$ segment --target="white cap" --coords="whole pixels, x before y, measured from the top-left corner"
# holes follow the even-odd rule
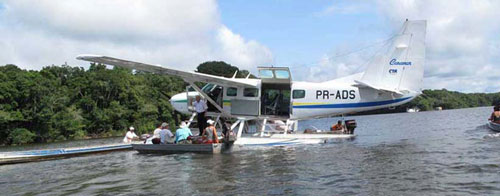
[[[161,127],[165,127],[168,126],[168,123],[164,122],[161,124]]]
[[[210,119],[206,121],[208,122],[207,123],[211,125],[213,125],[215,121],[214,121]]]
[[[129,130],[135,130],[133,126],[131,126],[130,128],[129,126]]]
[[[180,128],[186,128],[187,126],[186,122],[182,121],[180,125]]]

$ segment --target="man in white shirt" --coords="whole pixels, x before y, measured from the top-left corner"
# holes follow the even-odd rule
[[[206,101],[202,100],[200,96],[198,94],[196,97],[196,101],[193,102],[193,105],[197,113],[197,120],[199,131],[199,135],[200,137],[202,133],[206,126],[206,121],[207,121],[205,117],[206,109],[207,111],[208,107],[206,103]]]
[[[164,128],[162,127],[169,125],[166,123],[162,123],[159,127],[154,130],[153,137],[151,138],[160,138],[159,132]]]
[[[124,143],[131,143],[131,142],[134,138],[138,138],[138,137],[134,132],[135,128],[134,130],[134,127],[130,127],[125,136],[123,140]]]
[[[161,142],[161,144],[174,143],[170,141],[174,136],[169,129],[169,128],[168,124],[164,122],[162,125],[160,132],[159,130],[159,135]]]

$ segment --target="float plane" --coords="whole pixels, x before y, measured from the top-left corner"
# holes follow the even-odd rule
[[[185,93],[180,93],[172,97],[170,101],[173,107],[179,112],[192,114],[191,121],[196,114],[191,105],[192,101],[196,95],[200,95],[209,102],[209,115],[218,118],[233,119],[232,130],[239,126],[235,143],[248,144],[318,143],[323,142],[325,138],[337,138],[342,136],[331,134],[290,134],[297,130],[298,120],[334,116],[397,106],[408,102],[421,94],[425,60],[426,20],[410,21],[406,20],[400,30],[391,38],[387,42],[388,46],[383,53],[371,60],[364,72],[320,83],[293,81],[288,67],[258,67],[258,78],[235,78],[236,74],[231,78],[216,76],[190,71],[183,71],[176,68],[137,62],[99,55],[79,55],[76,59],[160,74],[166,74],[180,77],[186,82],[190,84]],[[266,130],[266,122],[277,119],[286,121],[286,131]],[[242,133],[246,123],[250,121],[258,122],[260,126],[254,134]],[[194,82],[202,82],[207,84],[203,87],[199,88]]]

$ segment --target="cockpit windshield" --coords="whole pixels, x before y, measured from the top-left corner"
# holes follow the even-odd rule
[[[262,69],[264,70],[259,70],[259,77],[262,78],[273,78],[274,76],[273,72],[272,70]]]
[[[277,79],[289,79],[290,77],[290,75],[289,71],[285,70],[276,70],[274,71]]]

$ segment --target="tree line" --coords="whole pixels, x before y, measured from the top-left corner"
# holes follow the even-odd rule
[[[169,102],[170,97],[178,93],[185,91],[186,83],[179,77],[141,72],[115,67],[107,69],[105,65],[91,64],[87,70],[81,67],[61,66],[48,66],[39,71],[29,71],[21,69],[14,65],[0,66],[0,145],[50,142],[55,141],[122,135],[128,126],[134,126],[138,133],[150,132],[162,122],[167,122],[175,128],[175,124],[182,118],[186,117],[174,111]],[[200,64],[197,69],[198,72],[230,77],[238,70],[237,77],[246,77],[249,72],[219,61],[212,61]]]
[[[30,71],[21,69],[14,65],[0,66],[0,145],[48,142],[95,137],[122,135],[128,126],[135,126],[138,133],[150,132],[163,121],[173,125],[180,119],[186,117],[175,112],[169,102],[170,97],[185,90],[186,83],[178,77],[140,72],[115,67],[111,69],[99,64],[91,64],[87,70],[81,67],[59,66],[48,66],[39,71]],[[500,102],[500,93],[494,93],[489,94],[481,93],[467,94],[444,90],[424,90],[423,95],[404,105],[395,110],[380,110],[374,112],[381,113],[402,111],[409,107],[418,107],[422,110],[431,110],[437,107],[448,109],[483,106],[488,106]],[[245,77],[250,73],[220,61],[204,62],[198,66],[197,71],[204,73],[228,77],[232,77],[235,72],[239,71],[236,77]]]
[[[388,108],[358,113],[355,115],[374,114],[393,113],[402,112],[406,112],[406,108],[417,108],[421,111],[429,111],[436,110],[439,108],[444,110],[451,109],[455,109],[475,107],[488,106],[496,105],[500,104],[500,93],[463,93],[455,91],[450,91],[446,89],[439,90],[423,90],[422,94],[408,103],[402,105],[395,108]]]

